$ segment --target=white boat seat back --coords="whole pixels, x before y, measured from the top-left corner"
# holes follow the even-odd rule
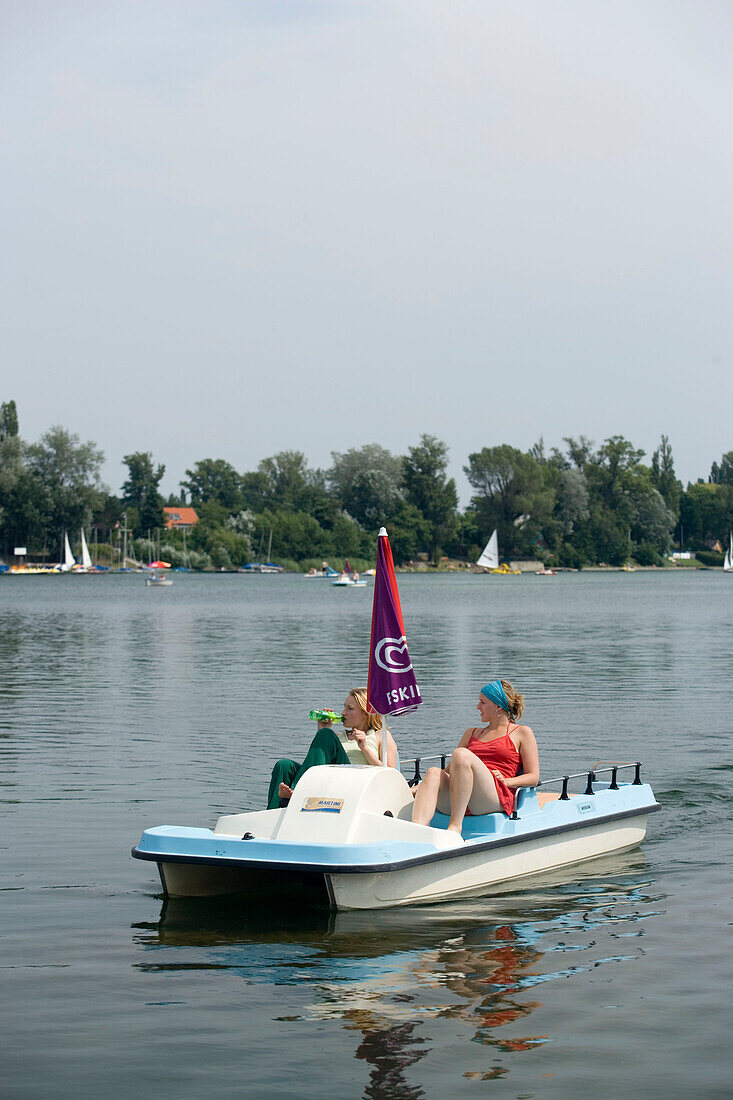
[[[359,829],[359,819],[364,813],[398,818],[406,806],[412,806],[413,798],[404,776],[393,768],[379,768],[366,765],[323,765],[309,768],[297,783],[277,831],[277,840],[304,843],[354,843]]]

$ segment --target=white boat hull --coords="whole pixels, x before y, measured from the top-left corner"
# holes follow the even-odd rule
[[[582,831],[582,835],[555,839],[549,842],[540,839],[529,841],[518,850],[472,853],[464,848],[457,857],[421,867],[369,876],[359,875],[331,875],[331,884],[335,907],[340,910],[390,907],[437,902],[486,895],[494,886],[580,863],[599,856],[631,850],[641,844],[646,834],[647,813],[634,819],[617,823],[615,827],[601,825]]]
[[[580,835],[555,839],[549,842],[538,839],[522,845],[520,850],[484,852],[464,848],[454,857],[406,869],[369,873],[328,874],[313,871],[292,875],[285,872],[227,866],[167,862],[159,864],[164,893],[174,897],[212,897],[238,893],[279,894],[287,890],[300,896],[306,893],[340,911],[390,908],[482,896],[491,893],[492,887],[578,864],[601,856],[626,852],[640,845],[646,835],[647,813],[610,827],[601,825],[583,830]]]

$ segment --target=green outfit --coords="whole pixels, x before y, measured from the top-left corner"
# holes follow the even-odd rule
[[[268,794],[268,809],[276,809],[287,804],[287,800],[281,800],[279,796],[279,784],[283,782],[292,789],[300,778],[310,767],[331,764],[345,765],[357,763],[366,764],[367,760],[356,743],[348,739],[343,731],[336,732],[332,727],[321,727],[317,732],[302,764],[287,758],[278,760],[272,771]],[[379,755],[379,741],[372,730],[367,735],[367,745]]]

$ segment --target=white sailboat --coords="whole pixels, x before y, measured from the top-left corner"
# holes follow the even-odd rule
[[[72,570],[75,564],[75,559],[71,551],[68,537],[68,533],[65,532],[64,537],[64,559],[59,568],[61,572],[68,572]]]
[[[727,572],[733,572],[733,532],[731,532],[729,536],[729,545],[725,555],[723,570]]]
[[[499,558],[497,533],[496,528],[492,533],[476,564],[484,568],[495,569],[499,567]]]
[[[93,571],[93,567],[88,545],[86,541],[83,526],[81,532],[81,548],[82,560],[81,567],[83,571],[88,572]]]

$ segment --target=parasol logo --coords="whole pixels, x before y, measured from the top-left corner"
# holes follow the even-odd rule
[[[374,656],[377,663],[384,670],[391,673],[405,673],[411,670],[412,666],[407,648],[405,635],[398,638],[385,637],[375,646]]]

